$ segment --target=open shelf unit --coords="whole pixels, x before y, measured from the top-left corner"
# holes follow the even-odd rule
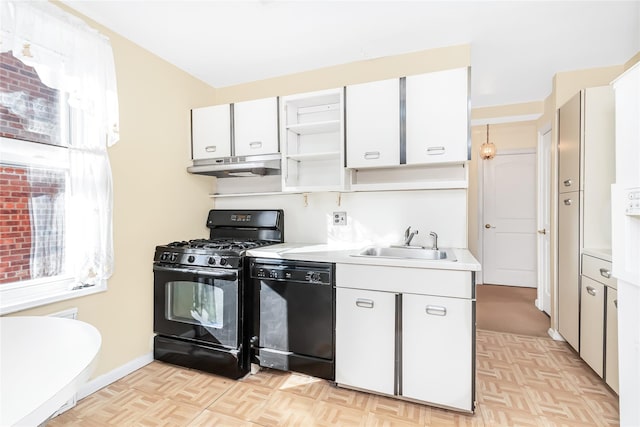
[[[282,192],[319,191],[328,191],[345,190],[348,186],[344,156],[344,88],[337,88],[328,90],[281,97],[281,110]]]

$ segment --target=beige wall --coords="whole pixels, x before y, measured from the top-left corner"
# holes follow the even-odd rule
[[[470,45],[464,45],[458,46],[420,51],[401,55],[379,58],[340,65],[274,78],[233,86],[218,88],[216,92],[216,104],[220,104],[264,97],[284,95],[334,88],[350,84],[379,80],[453,68],[470,66]]]
[[[478,190],[482,178],[479,173],[479,162],[488,162],[492,160],[480,160],[479,155],[480,146],[486,141],[486,126],[473,126],[472,131],[472,158],[469,164],[468,212],[468,248],[474,256],[479,257],[479,221],[478,214],[481,209]],[[535,149],[537,144],[537,127],[534,121],[489,125],[489,140],[494,143],[498,154],[503,150]]]
[[[155,245],[191,237],[200,237],[206,234],[204,223],[211,201],[207,196],[211,188],[211,180],[186,173],[185,168],[189,160],[189,111],[192,107],[210,104],[214,98],[214,89],[110,31],[91,23],[111,38],[115,58],[120,107],[120,122],[121,140],[109,150],[114,182],[114,225],[115,273],[108,282],[108,291],[101,293],[20,312],[13,315],[43,315],[74,307],[78,307],[78,318],[97,327],[102,336],[102,346],[95,376],[104,374],[152,351],[153,321],[152,259]]]

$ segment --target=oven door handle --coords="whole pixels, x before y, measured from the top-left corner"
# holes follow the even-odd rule
[[[176,273],[180,273],[193,274],[225,280],[236,280],[238,276],[237,271],[229,271],[221,270],[223,271],[214,270],[192,269],[187,268],[167,267],[155,265],[153,267],[153,271]]]

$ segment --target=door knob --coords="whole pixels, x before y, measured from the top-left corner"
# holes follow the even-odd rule
[[[546,229],[540,229],[542,230],[537,230],[538,235],[539,234],[544,234],[542,235],[546,234]]]
[[[496,227],[489,225],[491,224],[485,224],[485,228],[487,229],[494,228]]]

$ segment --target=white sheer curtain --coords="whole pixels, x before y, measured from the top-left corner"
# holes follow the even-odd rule
[[[69,144],[70,168],[70,204],[67,214],[67,228],[68,238],[67,255],[71,261],[76,280],[83,284],[95,284],[111,275],[113,268],[112,217],[112,183],[107,148],[118,141],[119,115],[114,60],[109,40],[78,18],[45,1],[15,1],[3,0],[0,4],[0,52],[12,51],[13,55],[27,65],[34,67],[43,83],[69,95],[68,101],[72,114],[72,126]]]

